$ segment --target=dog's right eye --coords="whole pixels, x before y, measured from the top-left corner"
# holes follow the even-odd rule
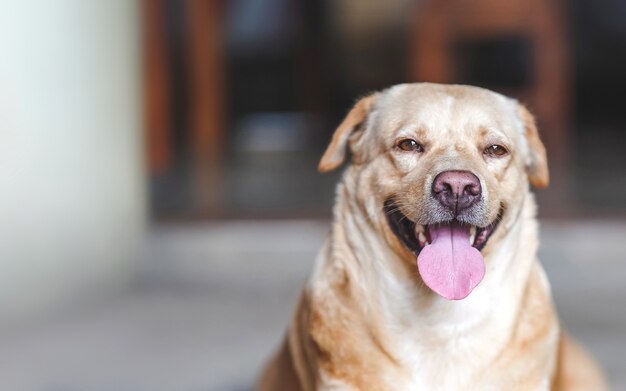
[[[502,157],[507,154],[508,154],[508,150],[504,147],[500,145],[495,144],[485,148],[485,149],[483,153],[488,156],[497,157]]]
[[[412,152],[423,152],[424,150],[423,146],[414,140],[412,139],[403,139],[396,143],[396,148],[397,148],[403,151]]]

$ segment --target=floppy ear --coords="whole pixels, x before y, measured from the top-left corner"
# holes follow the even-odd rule
[[[336,130],[331,141],[322,157],[317,169],[323,173],[333,170],[340,166],[345,160],[347,149],[347,145],[354,131],[365,121],[375,102],[377,95],[376,93],[359,100],[350,111]]]
[[[522,105],[518,104],[518,112],[524,124],[524,131],[528,146],[530,156],[527,161],[527,171],[530,183],[537,188],[544,188],[548,186],[549,182],[549,176],[546,150],[539,136],[534,116]]]

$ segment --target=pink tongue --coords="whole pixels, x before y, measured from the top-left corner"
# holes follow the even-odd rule
[[[421,250],[417,260],[419,272],[426,285],[440,295],[449,300],[458,300],[466,298],[483,278],[485,271],[484,261],[480,252],[469,244],[469,228],[453,223],[428,227],[432,243]]]

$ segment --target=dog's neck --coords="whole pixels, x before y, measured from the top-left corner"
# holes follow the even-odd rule
[[[318,265],[318,273],[323,269],[340,271],[345,274],[351,286],[350,290],[361,305],[362,318],[382,334],[399,335],[405,331],[417,336],[429,332],[429,341],[439,341],[449,343],[451,337],[468,336],[476,337],[492,335],[507,336],[506,330],[511,330],[536,256],[537,242],[537,226],[534,218],[535,204],[532,194],[528,192],[519,211],[509,211],[510,216],[504,219],[498,228],[498,240],[490,242],[484,251],[486,268],[485,277],[478,287],[464,300],[450,301],[439,296],[426,287],[420,279],[416,264],[414,269],[409,265],[407,259],[392,248],[389,237],[384,237],[388,232],[381,205],[358,198],[358,194],[349,192],[350,187],[340,183],[338,188],[337,203],[334,212],[335,219],[330,242],[326,248],[325,265]]]

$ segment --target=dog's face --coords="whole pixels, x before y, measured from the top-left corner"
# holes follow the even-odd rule
[[[425,283],[436,292],[449,299],[461,299],[467,296],[483,277],[484,267],[482,251],[486,251],[489,241],[497,237],[499,222],[515,217],[526,195],[529,181],[539,188],[548,184],[548,175],[545,150],[538,136],[532,116],[515,101],[490,91],[474,87],[427,84],[408,84],[397,86],[369,96],[358,102],[338,129],[320,164],[321,172],[332,169],[342,164],[348,144],[352,155],[353,163],[349,174],[359,179],[353,181],[357,199],[378,209],[374,216],[383,220],[398,242],[417,257],[420,274]]]

